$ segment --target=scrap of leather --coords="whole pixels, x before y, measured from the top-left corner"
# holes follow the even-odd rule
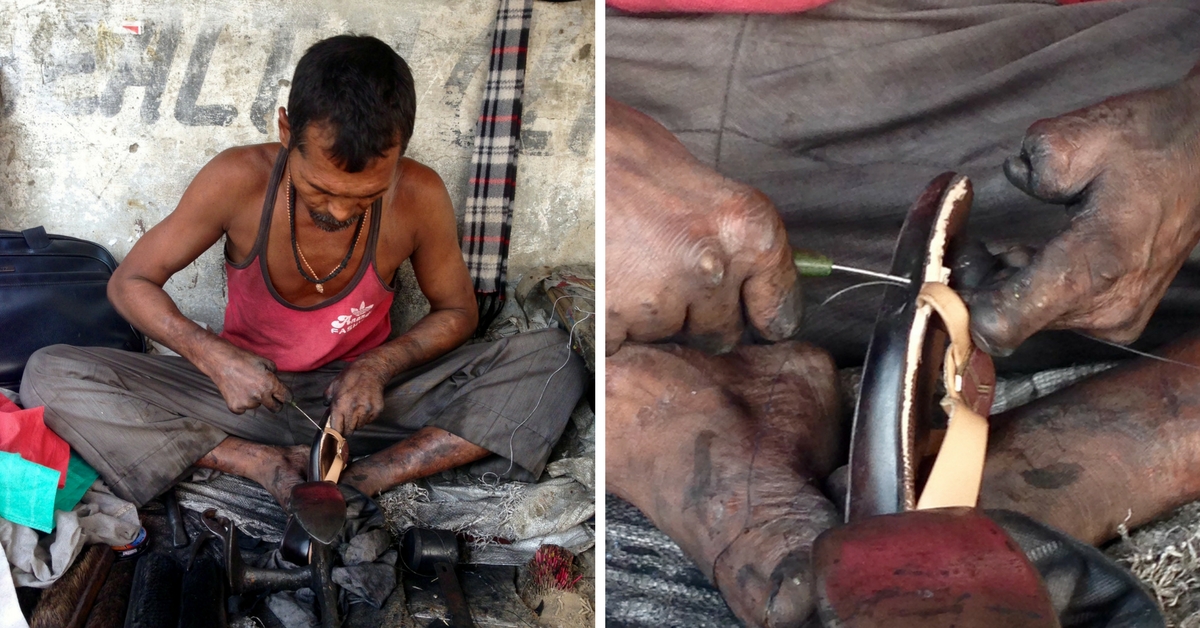
[[[1053,628],[1060,625],[1038,573],[1003,529],[976,508],[948,508],[870,517],[823,533],[814,547],[818,614],[823,626],[841,628],[862,626],[897,628],[943,626],[962,628]]]
[[[336,430],[331,427],[326,426],[320,436],[317,445],[313,450],[313,474],[309,477],[318,477],[323,481],[337,483],[341,473],[347,465],[349,457],[349,449],[345,438]]]
[[[950,336],[951,343],[946,353],[943,369],[949,397],[964,403],[975,413],[985,416],[989,414],[995,391],[995,370],[990,356],[973,345],[969,332],[970,318],[965,304],[955,291],[945,284],[931,282],[923,285],[917,299],[918,305],[928,305],[936,311]]]
[[[846,525],[826,531],[814,542],[814,592],[822,625],[832,628],[978,627],[1018,626],[1051,628],[1059,625],[1043,583],[1019,547],[1002,529],[976,509],[988,436],[987,419],[994,393],[994,370],[989,356],[972,346],[968,309],[950,285],[953,280],[947,260],[961,240],[972,198],[970,182],[960,174],[946,173],[934,179],[911,208],[897,241],[891,274],[912,278],[910,287],[887,286],[868,353],[854,424]],[[923,488],[917,482],[936,440],[932,410],[940,378],[945,388],[942,406],[950,419]]]
[[[929,281],[922,286],[916,302],[922,307],[930,307],[937,312],[951,339],[943,363],[943,375],[946,392],[942,405],[949,417],[948,427],[932,469],[917,504],[917,510],[959,506],[973,507],[977,504],[986,452],[988,425],[986,418],[994,393],[994,368],[989,357],[973,346],[969,332],[969,313],[961,298],[948,285]]]

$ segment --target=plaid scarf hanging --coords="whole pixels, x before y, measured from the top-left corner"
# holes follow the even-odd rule
[[[462,247],[466,263],[472,278],[480,310],[480,319],[477,335],[481,335],[500,311],[505,298],[507,263],[517,168],[516,163],[521,120],[522,97],[533,0],[500,0],[494,33],[482,112],[479,118],[471,167],[472,195],[467,201]]]

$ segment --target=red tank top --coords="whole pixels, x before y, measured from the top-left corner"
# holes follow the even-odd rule
[[[279,371],[297,372],[313,370],[336,360],[351,360],[386,341],[391,330],[390,313],[394,290],[379,279],[375,266],[375,251],[380,223],[381,201],[372,206],[366,250],[355,276],[344,289],[327,300],[314,306],[301,307],[285,302],[269,281],[265,252],[278,187],[287,157],[286,149],[281,149],[271,176],[256,241],[246,260],[240,264],[232,264],[226,256],[228,299],[221,336],[236,346],[274,361]]]

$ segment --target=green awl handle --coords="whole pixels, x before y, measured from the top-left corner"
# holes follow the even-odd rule
[[[830,258],[815,252],[801,249],[797,249],[793,251],[793,261],[799,274],[804,277],[825,277],[830,275],[833,270],[833,264]]]
[[[837,271],[886,281],[902,285],[910,285],[910,280],[905,278],[854,267],[834,264],[831,258],[812,251],[797,249],[793,250],[793,262],[801,277],[826,277],[831,275],[833,271]]]

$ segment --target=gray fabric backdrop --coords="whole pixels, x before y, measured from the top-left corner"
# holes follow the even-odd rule
[[[610,10],[607,19],[606,94],[649,114],[677,134],[696,156],[729,177],[758,187],[774,201],[785,218],[793,245],[833,255],[841,262],[882,271],[889,267],[893,241],[909,206],[932,177],[950,169],[969,175],[976,189],[970,231],[992,244],[1041,243],[1066,221],[1064,209],[1035,201],[1009,184],[1001,171],[1003,159],[1018,152],[1026,128],[1037,119],[1058,115],[1120,93],[1166,85],[1181,79],[1200,58],[1200,3],[1195,0],[1103,1],[1064,6],[1048,2],[998,2],[994,0],[836,0],[825,7],[795,16],[624,16]],[[847,294],[824,308],[811,309],[804,335],[834,351],[842,365],[852,364],[864,351],[880,290],[868,287]],[[832,278],[808,283],[811,304],[860,279]],[[1200,301],[1196,294],[1175,292],[1165,301],[1164,314]]]

